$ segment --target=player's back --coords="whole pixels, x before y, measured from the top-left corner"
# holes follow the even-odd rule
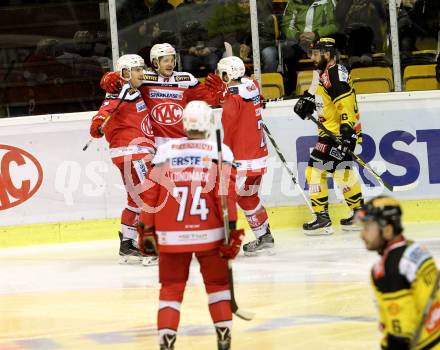
[[[218,246],[224,238],[223,221],[219,203],[218,191],[217,156],[217,147],[215,142],[208,140],[196,140],[176,139],[159,146],[153,162],[155,170],[160,177],[161,186],[159,188],[158,203],[165,203],[162,209],[155,214],[155,226],[160,251],[168,252],[196,251],[213,249]],[[233,157],[229,148],[224,144],[223,153],[224,161],[232,163]],[[154,181],[158,180],[157,176]]]
[[[223,106],[222,123],[225,134],[224,141],[231,149],[237,162],[238,170],[246,169],[249,170],[265,168],[265,161],[268,154],[266,142],[263,129],[262,110],[261,95],[257,82],[246,78],[242,78],[241,84],[230,87],[231,96],[227,98]]]

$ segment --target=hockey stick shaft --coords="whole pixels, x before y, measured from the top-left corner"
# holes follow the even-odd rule
[[[353,159],[357,163],[372,174],[376,179],[386,187],[389,191],[393,192],[394,187],[383,179],[380,175],[375,172],[364,160],[348,148],[347,152]],[[312,115],[309,115],[307,118],[313,122],[331,138],[338,146],[342,146],[342,142],[336,137],[336,135],[329,130],[319,121]]]
[[[422,317],[418,324],[413,337],[411,340],[410,346],[410,350],[416,350],[416,347],[423,329],[423,328],[428,316],[433,303],[438,292],[440,287],[439,285],[440,279],[440,270],[437,274],[434,286],[432,291],[426,303],[425,307],[423,311]]]
[[[102,131],[111,118],[113,114],[117,111],[124,100],[127,94],[129,89],[127,88],[123,95],[121,99],[113,111],[105,118],[104,122],[103,122],[100,127]],[[85,151],[86,151],[95,138],[91,137],[87,143],[85,145],[82,150]]]
[[[226,196],[224,192],[223,173],[222,174],[223,167],[222,144],[220,129],[216,129],[216,134],[218,157],[219,188],[220,194],[224,228],[225,236],[225,244],[229,243],[230,234],[229,225],[229,218],[227,205]],[[228,268],[229,286],[231,297],[231,308],[233,313],[238,317],[244,320],[250,321],[254,318],[254,313],[248,312],[240,309],[237,304],[235,296],[233,277],[232,260],[228,260]]]
[[[292,171],[288,166],[285,158],[281,152],[273,136],[266,125],[263,122],[263,127],[265,131],[265,132],[274,148],[277,154],[285,168],[291,177],[292,182],[296,185],[304,199],[312,214],[314,214],[314,212],[312,206],[306,196],[304,192]]]

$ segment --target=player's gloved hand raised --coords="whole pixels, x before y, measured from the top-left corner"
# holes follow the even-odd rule
[[[230,93],[226,83],[217,75],[212,73],[209,73],[205,80],[205,85],[211,93],[218,97],[219,101],[222,102]]]
[[[316,109],[316,105],[314,95],[312,95],[308,92],[306,91],[303,96],[301,96],[297,102],[294,107],[294,112],[302,118],[303,120],[308,119],[309,116],[313,114],[313,113]]]
[[[100,84],[101,88],[104,90],[108,93],[114,94],[118,93],[121,89],[124,83],[119,74],[120,73],[114,72],[106,72],[101,79]]]
[[[243,239],[245,235],[245,233],[243,229],[237,229],[235,230],[231,230],[230,233],[230,237],[229,242],[228,244],[224,244],[219,248],[220,250],[220,254],[223,258],[230,259],[234,259],[238,254],[240,250]]]
[[[93,117],[92,122],[90,128],[90,135],[94,138],[101,138],[104,134],[103,130],[102,129],[102,125],[105,119],[105,117],[100,115],[97,115]]]

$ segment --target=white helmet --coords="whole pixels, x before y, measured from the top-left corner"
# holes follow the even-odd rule
[[[245,67],[243,61],[239,57],[233,56],[223,57],[218,63],[217,68],[220,77],[223,77],[223,73],[227,73],[229,79],[228,84],[230,80],[238,79],[244,76],[245,72]]]
[[[190,101],[186,106],[183,111],[183,126],[186,131],[195,131],[206,132],[206,138],[208,138],[210,133],[214,127],[214,118],[213,111],[207,103],[203,101]]]
[[[123,79],[127,81],[131,79],[131,69],[137,67],[144,67],[145,63],[143,58],[141,56],[134,54],[128,54],[121,56],[117,61],[116,66],[116,70],[122,78]],[[130,73],[130,74],[129,78],[124,78],[122,72],[123,74],[123,69],[127,69]]]
[[[176,52],[174,47],[171,45],[167,43],[163,43],[159,44],[154,44],[150,51],[150,61],[153,66],[154,66],[153,60],[155,60],[159,61],[159,58],[165,56],[170,55],[174,55],[174,57],[176,56]]]

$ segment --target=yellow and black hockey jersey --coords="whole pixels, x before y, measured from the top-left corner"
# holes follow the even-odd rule
[[[402,239],[389,245],[385,250],[380,261],[373,266],[371,278],[379,310],[380,324],[384,335],[381,344],[383,350],[401,350],[410,349],[410,340],[421,321],[426,304],[432,293],[438,273],[434,260],[426,248],[416,243]],[[437,290],[433,303],[423,327],[416,350],[440,349],[440,297]]]
[[[343,123],[348,124],[355,132],[358,137],[361,136],[361,125],[359,119],[358,109],[355,92],[351,78],[346,68],[342,65],[338,64],[334,64],[321,73],[318,87],[315,93],[315,99],[317,107],[318,116],[325,127],[339,137],[340,135],[340,128]],[[319,129],[319,137],[325,137],[326,133]],[[362,140],[359,137],[358,141]]]

